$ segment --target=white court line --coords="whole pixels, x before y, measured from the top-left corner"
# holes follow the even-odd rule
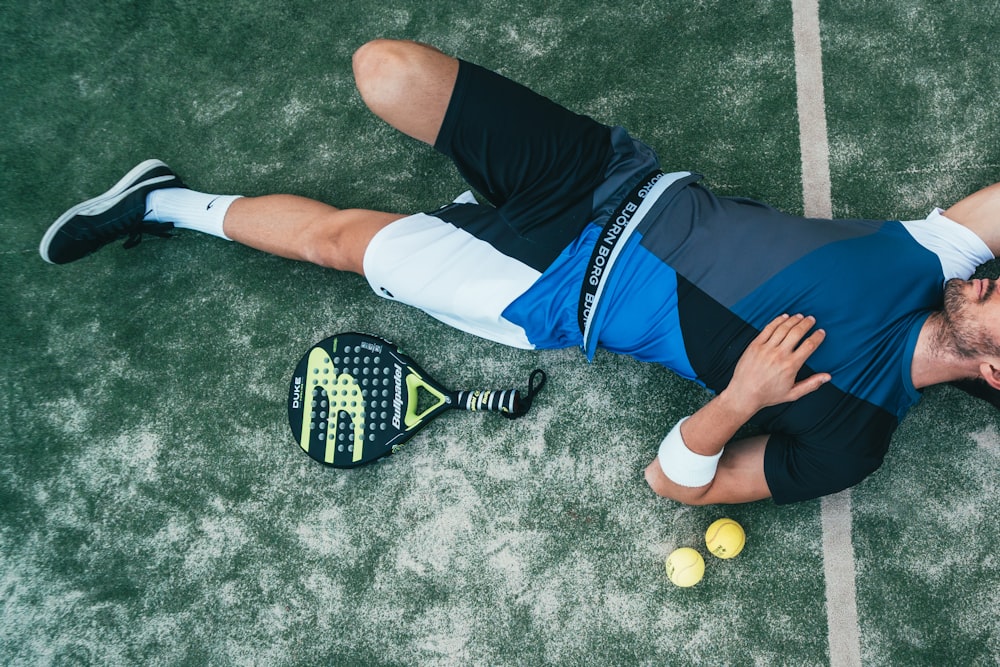
[[[856,576],[852,540],[851,501],[850,490],[825,497],[821,500],[821,514],[827,606],[829,646],[831,667],[860,667],[861,663],[855,580]]]
[[[818,0],[792,0],[796,77],[801,150],[804,211],[808,217],[832,218],[832,203],[823,79]],[[821,499],[822,539],[826,588],[830,667],[860,667],[861,661],[856,595],[856,577],[852,539],[851,497],[849,490]]]
[[[803,196],[806,216],[828,218],[832,216],[830,170],[825,106],[818,7],[818,0],[792,0],[798,113],[799,117],[802,165]]]

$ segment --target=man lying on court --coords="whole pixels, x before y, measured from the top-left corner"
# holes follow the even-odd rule
[[[859,482],[880,466],[895,428],[928,384],[978,377],[988,391],[1000,387],[1000,302],[995,281],[967,280],[1000,246],[1000,186],[992,186],[920,221],[814,220],[787,215],[754,201],[714,196],[692,172],[662,173],[653,150],[617,128],[574,114],[501,76],[418,43],[377,40],[358,49],[353,64],[360,95],[376,116],[452,158],[465,179],[491,203],[479,204],[469,193],[437,211],[412,215],[345,209],[290,195],[245,198],[194,193],[161,161],[139,164],[110,190],[67,211],[49,228],[40,246],[41,257],[55,264],[72,262],[123,236],[129,248],[147,233],[162,235],[174,227],[200,230],[278,255],[364,275],[377,295],[412,305],[464,331],[520,348],[582,347],[589,359],[597,346],[663,365],[718,392],[709,403],[671,429],[644,475],[655,493],[691,504],[744,502],[770,497],[783,504],[836,492]],[[758,424],[764,435],[731,441],[746,422]]]

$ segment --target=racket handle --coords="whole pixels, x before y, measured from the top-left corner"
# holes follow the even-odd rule
[[[513,389],[498,391],[481,390],[475,391],[460,391],[455,394],[455,407],[466,410],[475,411],[481,410],[498,412],[503,416],[513,420],[527,413],[535,396],[545,385],[547,378],[546,374],[540,369],[535,369],[529,377],[527,394],[522,396],[521,391]]]
[[[457,408],[472,411],[491,411],[505,413],[518,413],[520,406],[520,391],[513,389],[499,391],[485,390],[461,391],[457,392]]]

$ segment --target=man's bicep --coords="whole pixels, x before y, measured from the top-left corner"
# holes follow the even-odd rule
[[[1000,217],[1000,182],[982,189],[964,198],[944,211],[944,216],[970,229],[980,237],[995,255],[1000,253],[1000,225],[997,221]]]

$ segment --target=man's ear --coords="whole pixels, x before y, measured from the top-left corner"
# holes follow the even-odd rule
[[[996,390],[1000,390],[1000,368],[988,362],[983,362],[980,366],[980,375],[989,386]]]

